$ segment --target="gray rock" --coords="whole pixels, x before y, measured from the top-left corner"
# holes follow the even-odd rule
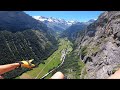
[[[104,79],[109,77],[112,73],[114,69],[114,68],[118,67],[119,69],[120,61],[120,29],[120,11],[107,11],[105,12],[99,16],[98,20],[95,21],[92,25],[93,26],[87,26],[89,27],[86,33],[89,33],[89,31],[93,30],[95,31],[95,35],[91,37],[89,37],[89,34],[86,34],[83,39],[81,44],[80,45],[80,46],[84,46],[87,45],[89,47],[93,47],[93,49],[96,45],[98,46],[100,50],[95,54],[92,53],[94,52],[88,51],[87,53],[83,60],[85,61],[87,59],[88,55],[92,58],[92,62],[87,62],[85,66],[87,71],[87,75],[85,75],[85,78],[92,79]]]

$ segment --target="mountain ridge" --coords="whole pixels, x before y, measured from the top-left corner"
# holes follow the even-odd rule
[[[43,32],[47,32],[47,26],[41,22],[39,22],[27,14],[21,11],[0,11],[0,21],[1,19],[0,24],[0,30],[9,30],[13,32],[20,31],[27,29],[42,30]],[[41,29],[45,28],[44,29],[44,30]]]
[[[50,17],[38,16],[34,16],[32,17],[39,21],[43,22],[45,24],[51,29],[56,32],[60,32],[60,33],[64,31],[70,27],[71,26],[75,24],[80,23],[87,25],[88,25],[94,21],[96,20],[92,19],[88,20],[90,21],[82,22],[74,20],[69,20],[71,21],[67,20],[58,18]]]
[[[57,42],[55,38],[49,31],[49,30],[46,25],[41,22],[38,22],[38,21],[34,19],[30,16],[21,11],[0,11],[0,31],[0,64],[7,64],[14,63],[18,61],[25,60],[34,59],[34,63],[37,65],[40,63],[44,62],[44,58],[45,59],[57,49]],[[8,72],[4,74],[4,78],[13,78],[17,76],[18,76],[24,72],[30,70],[28,69],[23,68],[19,68],[12,71]]]
[[[61,33],[61,32],[65,30],[74,23],[77,23],[74,21],[69,22],[71,21],[67,21],[63,19],[59,19],[51,17],[35,16],[32,17],[35,18],[37,20],[42,22],[48,26],[48,28],[52,29],[53,31]]]
[[[94,22],[96,21],[92,19],[87,22],[78,22],[72,25],[64,31],[61,33],[60,37],[67,37],[71,40],[74,41],[76,38],[80,36],[82,32],[83,32],[87,29],[87,25],[88,26]],[[80,32],[80,33],[79,34],[79,32]]]

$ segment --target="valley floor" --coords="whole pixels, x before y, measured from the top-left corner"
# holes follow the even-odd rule
[[[67,49],[68,55],[72,50],[72,43],[66,38],[62,38],[60,39],[59,40],[59,45],[58,50],[55,51],[51,56],[46,59],[48,60],[43,61],[46,63],[42,64],[43,63],[39,64],[39,66],[38,67],[33,69],[33,70],[28,71],[24,73],[20,76],[15,79],[39,79],[52,70],[59,66],[62,62],[61,58],[62,56],[62,51],[66,49]],[[51,77],[54,73],[50,73],[46,78],[47,79]]]

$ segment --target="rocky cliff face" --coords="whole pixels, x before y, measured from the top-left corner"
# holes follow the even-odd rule
[[[78,47],[79,51],[78,55],[80,55],[80,59],[86,64],[81,73],[82,74],[81,76],[82,78],[97,79],[103,79],[107,78],[112,74],[119,68],[120,68],[120,11],[107,11],[103,13],[102,13],[96,21],[87,27],[87,30],[85,31],[85,35],[81,40],[81,37],[76,40],[77,44],[78,42]]]

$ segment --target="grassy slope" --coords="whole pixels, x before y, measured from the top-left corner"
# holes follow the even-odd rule
[[[67,39],[61,39],[58,41],[60,42],[59,45],[58,51],[57,49],[46,61],[45,59],[45,64],[41,64],[36,68],[35,68],[32,70],[25,73],[20,76],[21,80],[23,78],[29,78],[24,76],[30,76],[28,77],[34,78],[39,74],[38,78],[36,79],[40,78],[48,72],[50,71],[48,70],[54,69],[52,68],[59,66],[57,65],[61,63],[60,59],[61,57],[61,51],[71,45],[71,41],[70,43]],[[72,49],[70,46],[69,48],[70,52]],[[47,76],[49,77],[52,75]]]
[[[81,71],[84,66],[84,63],[82,62],[77,54],[78,51],[77,50],[73,50],[69,55],[67,55],[64,63],[58,70],[62,71],[67,77],[67,78],[72,79],[80,79]]]

